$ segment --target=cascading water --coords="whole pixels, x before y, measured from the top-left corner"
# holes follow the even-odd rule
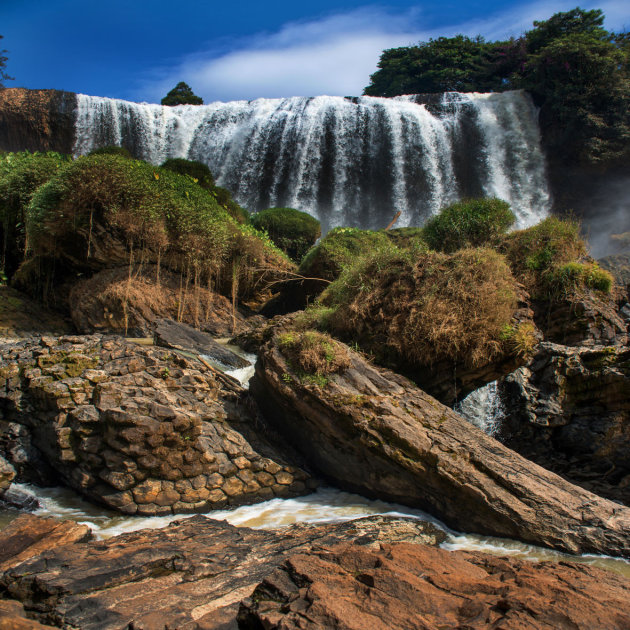
[[[547,213],[549,198],[535,108],[526,92],[516,91],[494,94],[459,94],[399,97],[392,99],[367,97],[349,98],[322,96],[311,98],[262,99],[196,106],[163,107],[78,94],[75,153],[79,156],[104,145],[124,145],[138,156],[157,165],[169,157],[184,157],[207,163],[220,185],[229,188],[239,203],[253,211],[274,206],[292,206],[320,218],[324,231],[339,225],[376,229],[385,227],[397,211],[402,212],[396,227],[419,225],[445,205],[467,196],[496,196],[509,202],[518,217],[518,228],[533,224]]]
[[[505,416],[504,408],[498,392],[497,382],[494,381],[470,393],[466,398],[456,405],[455,410],[467,420],[484,431],[487,434],[494,437],[497,433]]]

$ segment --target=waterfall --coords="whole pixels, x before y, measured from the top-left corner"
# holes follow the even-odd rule
[[[497,382],[494,381],[474,391],[456,405],[454,410],[471,423],[481,429],[490,436],[495,436],[500,428],[505,415],[505,411],[500,397],[498,391]]]
[[[320,219],[324,231],[339,225],[378,229],[387,225],[397,211],[402,212],[396,227],[420,225],[443,206],[465,197],[496,196],[509,202],[518,218],[518,228],[538,222],[547,212],[549,199],[535,106],[526,92],[516,91],[494,94],[459,94],[408,96],[391,99],[368,97],[349,98],[322,96],[311,98],[262,99],[195,106],[162,107],[78,94],[75,156],[105,145],[123,145],[138,157],[158,165],[169,157],[184,157],[207,163],[219,184],[229,189],[240,204],[252,211],[274,206],[296,207]]]

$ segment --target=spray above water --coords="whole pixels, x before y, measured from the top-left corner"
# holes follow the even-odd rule
[[[78,94],[75,153],[79,156],[104,145],[124,145],[139,157],[157,165],[170,157],[183,157],[207,163],[220,185],[229,188],[239,203],[254,212],[272,206],[293,206],[320,219],[324,231],[339,225],[375,229],[384,228],[398,211],[402,213],[396,227],[419,225],[444,206],[465,197],[495,196],[510,202],[521,228],[532,225],[548,213],[549,196],[535,108],[526,92],[516,91],[495,94],[458,94],[398,97],[393,99],[366,97],[350,98],[322,96],[311,98],[262,99],[196,106],[161,107]]]

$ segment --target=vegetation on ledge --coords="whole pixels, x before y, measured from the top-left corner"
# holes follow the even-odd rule
[[[306,253],[315,243],[321,234],[320,222],[310,215],[292,208],[269,208],[252,215],[251,222],[256,228],[267,233],[273,242],[281,249],[295,262],[299,264]]]

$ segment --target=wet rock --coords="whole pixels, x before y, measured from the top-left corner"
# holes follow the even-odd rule
[[[605,496],[630,504],[630,348],[613,346],[573,347],[543,342],[530,363],[504,379],[499,389],[506,411],[500,432],[500,440],[526,457],[569,478],[576,483]]]
[[[298,525],[278,530],[256,530],[235,527],[223,522],[197,516],[171,524],[164,529],[144,530],[101,541],[86,542],[56,547],[6,570],[0,581],[4,595],[20,600],[29,612],[43,622],[86,630],[104,630],[126,628],[236,628],[235,618],[240,600],[251,595],[255,587],[286,557],[316,545],[330,545],[339,542],[352,542],[365,548],[378,547],[381,542],[404,541],[435,545],[444,540],[445,535],[433,525],[415,520],[378,516],[337,524],[315,525]],[[0,532],[0,549],[3,545],[3,532]]]
[[[23,455],[15,445],[16,434],[38,457],[17,459],[18,478],[33,476],[28,467],[43,459],[58,481],[80,492],[83,496],[126,514],[155,515],[192,512],[224,506],[266,500],[271,496],[260,485],[238,475],[241,469],[272,466],[292,477],[291,483],[272,484],[273,496],[287,497],[305,493],[316,485],[284,448],[281,453],[268,441],[272,436],[260,419],[254,403],[236,381],[198,359],[182,356],[177,352],[97,335],[35,338],[0,347],[0,431],[0,446],[6,446],[5,455],[13,465],[13,457]],[[221,484],[216,484],[215,473],[221,474]]]
[[[251,597],[243,601],[238,617],[241,629],[292,630],[341,628],[351,630],[423,630],[431,628],[462,628],[471,629],[508,628],[512,630],[555,630],[560,628],[621,630],[630,627],[630,579],[582,564],[546,562],[537,563],[470,552],[457,552],[411,544],[384,544],[377,550],[347,545],[315,550],[290,557],[258,586]]]
[[[201,287],[185,296],[182,306],[182,289],[179,275],[161,268],[158,281],[157,265],[146,265],[130,279],[128,269],[124,264],[126,254],[124,250],[118,267],[97,272],[92,277],[75,283],[69,293],[68,301],[72,319],[77,329],[82,333],[105,332],[134,335],[140,337],[152,336],[155,323],[164,318],[181,321],[218,337],[226,337],[247,329],[246,320],[238,309],[233,310],[231,302],[225,297]],[[114,254],[104,252],[103,263],[110,266],[114,264]]]
[[[167,319],[163,319],[156,322],[154,332],[154,343],[158,346],[192,352],[203,355],[229,369],[235,369],[248,366],[249,362],[216,341],[208,334],[195,329],[190,326]]]
[[[13,466],[9,463],[0,455],[0,497],[2,497],[8,489],[16,475],[16,472]]]
[[[282,354],[274,337],[260,352],[251,389],[268,418],[323,476],[345,489],[427,510],[457,529],[513,538],[571,552],[590,552],[630,556],[630,510],[575,486],[508,449],[399,375],[375,366],[347,348],[352,366],[341,373],[331,375],[325,387],[300,379]]]

